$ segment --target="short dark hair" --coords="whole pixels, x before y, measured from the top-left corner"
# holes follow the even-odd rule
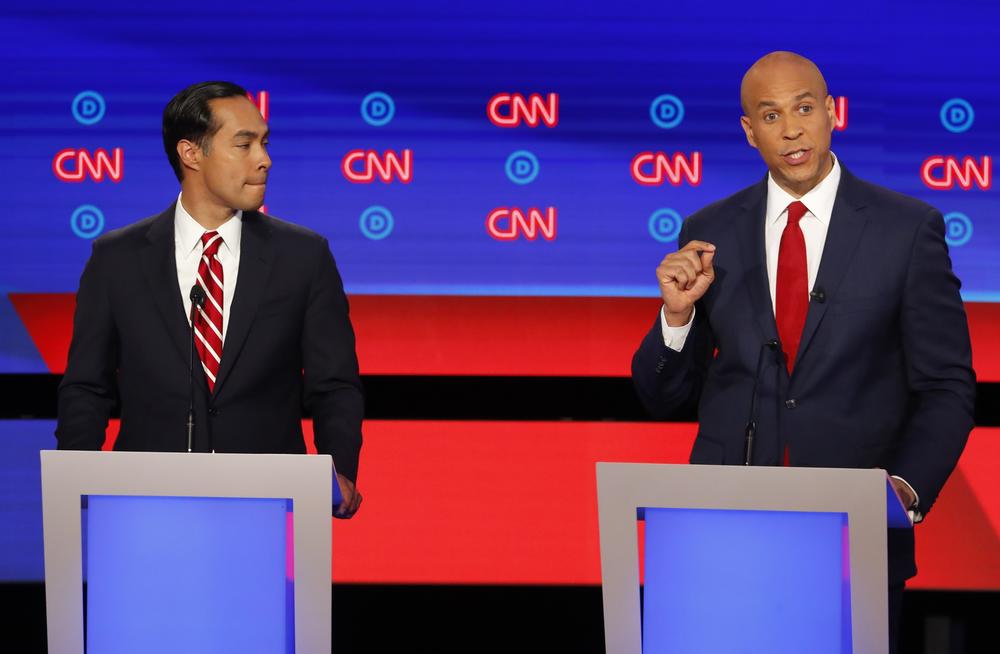
[[[221,127],[214,119],[208,101],[221,98],[240,96],[247,96],[247,91],[234,83],[222,81],[196,83],[184,89],[174,96],[164,109],[162,125],[163,144],[170,164],[178,180],[183,180],[183,170],[177,151],[176,144],[181,140],[189,140],[206,150],[208,141]]]

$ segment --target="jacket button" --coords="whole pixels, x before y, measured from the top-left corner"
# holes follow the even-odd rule
[[[208,412],[209,416],[213,417],[217,416],[219,412],[217,408],[213,407],[208,410]]]
[[[791,409],[793,409],[797,407],[797,403],[795,399],[790,399],[785,402],[785,404],[786,408]]]

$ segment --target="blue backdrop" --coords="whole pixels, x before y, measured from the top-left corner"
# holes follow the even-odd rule
[[[1000,9],[993,1],[845,0],[827,5],[682,2],[516,2],[505,5],[432,1],[241,3],[179,0],[155,5],[120,1],[19,3],[3,9],[0,50],[8,80],[0,90],[0,166],[5,208],[0,214],[0,291],[9,292],[74,292],[94,236],[166,209],[179,191],[159,140],[162,108],[174,93],[197,80],[228,79],[267,96],[273,165],[266,201],[269,213],[310,227],[328,236],[350,293],[655,296],[653,269],[674,247],[680,217],[762,178],[766,169],[739,130],[738,85],[743,72],[759,56],[773,49],[792,49],[813,58],[825,73],[833,96],[846,98],[846,129],[835,131],[833,150],[855,174],[932,203],[948,215],[948,237],[966,301],[1000,299],[1000,235],[990,161],[1000,140]],[[558,125],[499,127],[487,117],[487,104],[497,93],[558,95]],[[639,152],[701,153],[700,183],[641,185],[630,175],[630,162]],[[412,180],[353,184],[340,169],[346,153],[357,150],[412,152]],[[487,216],[497,207],[556,209],[556,238],[496,240],[487,229]],[[53,169],[57,153],[69,149],[63,172],[79,171],[76,151],[122,150],[121,180],[63,182]],[[934,155],[971,160],[970,188],[964,191],[946,161],[931,164],[931,179],[953,187],[935,190],[922,181],[921,168]]]

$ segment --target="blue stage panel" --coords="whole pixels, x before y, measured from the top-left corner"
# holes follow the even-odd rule
[[[105,654],[155,654],[239,652],[286,654],[293,652],[294,627],[288,594],[293,589],[287,574],[287,499],[90,496],[86,513],[87,651]]]
[[[646,509],[643,623],[643,650],[647,653],[687,652],[724,653],[749,651],[745,643],[754,643],[753,651],[774,654],[848,654],[851,650],[849,571],[846,548],[847,514],[833,513],[683,509]]]
[[[44,577],[40,450],[56,449],[55,420],[1,420],[0,425],[0,582],[15,582],[42,581]]]

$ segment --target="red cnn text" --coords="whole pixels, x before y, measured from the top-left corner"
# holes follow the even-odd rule
[[[270,97],[268,91],[263,90],[258,93],[256,98],[248,91],[247,96],[257,107],[264,121],[268,121],[269,117],[269,101]]]
[[[544,211],[537,208],[529,208],[526,212],[518,208],[501,207],[491,211],[486,220],[487,231],[492,238],[501,241],[511,241],[522,237],[528,240],[536,240],[540,234],[543,239],[550,241],[555,240],[557,233],[557,211],[555,207],[547,207]]]
[[[559,95],[555,93],[550,93],[545,96],[535,93],[526,97],[521,94],[500,93],[492,97],[487,106],[487,116],[492,123],[497,126],[507,128],[517,127],[523,123],[533,128],[543,124],[550,128],[558,125]]]
[[[405,149],[399,154],[390,150],[381,155],[377,151],[356,149],[347,153],[342,160],[341,169],[344,176],[351,182],[367,184],[371,183],[377,179],[385,183],[390,183],[395,180],[405,183],[412,181],[413,167],[413,154],[411,149]]]
[[[642,186],[657,186],[667,182],[675,186],[679,186],[686,182],[692,186],[698,186],[702,178],[702,153],[694,152],[689,156],[682,153],[676,153],[669,155],[663,152],[643,152],[636,155],[632,160],[630,169],[633,179]]]
[[[123,148],[114,148],[111,155],[103,148],[98,149],[92,154],[86,149],[67,148],[58,152],[53,159],[52,168],[56,177],[62,181],[75,183],[84,181],[87,177],[96,182],[102,182],[106,177],[117,183],[121,181],[123,174]]]
[[[842,131],[846,130],[848,123],[848,98],[845,96],[840,96],[835,99],[835,113],[834,128],[838,131]]]
[[[971,190],[974,184],[982,190],[989,190],[992,185],[992,157],[984,154],[979,164],[973,157],[966,156],[959,162],[958,158],[953,156],[932,156],[926,159],[921,168],[921,178],[925,185],[932,189],[939,190],[948,190],[957,186],[963,190]]]

